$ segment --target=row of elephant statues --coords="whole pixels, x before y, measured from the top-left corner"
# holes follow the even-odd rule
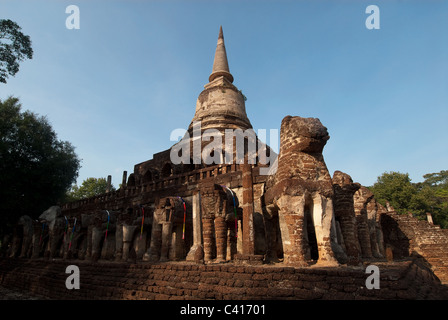
[[[26,215],[20,218],[12,235],[2,241],[2,256],[28,258],[55,258],[96,260],[103,259],[120,261],[129,259],[162,260],[181,258],[184,252],[177,253],[178,257],[176,257],[176,250],[168,250],[172,244],[173,233],[177,234],[186,228],[191,230],[191,215],[185,216],[186,210],[191,210],[191,206],[180,197],[168,197],[160,199],[156,206],[152,205],[140,206],[135,209],[129,209],[124,212],[112,210],[100,210],[78,216],[65,216],[59,206],[52,206],[42,213],[36,221]],[[189,237],[184,237],[184,244],[191,240],[191,232],[188,232]],[[162,228],[170,229],[162,233]]]
[[[213,185],[201,192],[200,203],[202,214],[199,229],[197,223],[193,223],[193,198],[185,200],[179,197],[165,197],[154,203],[136,207],[124,211],[102,210],[76,216],[66,216],[58,206],[52,206],[41,214],[36,221],[27,216],[20,217],[13,235],[9,240],[3,240],[0,255],[11,257],[30,258],[57,258],[89,260],[96,261],[100,259],[123,261],[141,260],[152,261],[182,260],[192,255],[194,261],[221,261],[232,260],[234,255],[238,252],[237,239],[238,228],[235,222],[241,222],[242,214],[238,199],[234,193],[218,185]],[[329,240],[332,253],[339,263],[358,264],[361,258],[384,258],[384,246],[379,220],[385,209],[375,201],[372,194],[365,188],[353,183],[349,176],[339,172],[333,178],[336,187],[345,189],[337,192],[335,200],[347,200],[341,205],[336,201],[333,223],[329,235],[333,234]],[[278,262],[285,258],[285,237],[282,231],[282,221],[272,222],[267,212],[263,218],[264,242],[262,251],[267,261]],[[315,223],[307,221],[311,218],[305,213],[303,246],[307,256],[304,261],[316,260],[322,257]]]
[[[4,256],[26,258],[53,258],[97,260],[102,259],[120,261],[138,260],[151,261],[183,260],[189,253],[193,260],[211,260],[216,257],[222,260],[236,253],[235,221],[241,219],[242,213],[237,197],[229,188],[213,184],[204,190],[200,198],[203,214],[195,237],[192,223],[193,217],[192,198],[184,199],[177,196],[162,197],[153,203],[133,207],[126,210],[98,210],[94,212],[70,216],[64,215],[59,206],[52,206],[45,211],[35,220],[28,216],[21,216],[9,241],[4,240],[1,251]]]

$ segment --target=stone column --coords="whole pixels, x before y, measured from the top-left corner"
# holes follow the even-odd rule
[[[112,179],[111,175],[108,175],[107,180],[106,193],[109,193],[111,188],[111,179]]]
[[[33,247],[31,259],[35,259],[39,258],[40,252],[40,238],[42,231],[42,227],[41,223],[38,223],[33,221],[33,236],[32,245]]]
[[[172,228],[171,240],[169,249],[169,253],[168,255],[170,260],[176,261],[184,258],[184,242],[182,238],[182,225],[178,224],[179,225],[173,225]]]
[[[383,258],[383,256],[380,251],[380,244],[379,240],[377,236],[377,218],[378,212],[377,214],[378,209],[377,206],[376,201],[373,197],[369,203],[368,203],[366,207],[367,213],[367,222],[369,234],[370,241],[370,245],[373,257],[378,258]]]
[[[127,261],[129,257],[130,250],[133,243],[133,236],[137,226],[123,225],[123,252],[122,257],[124,261]]]
[[[214,255],[214,222],[212,218],[210,217],[203,217],[202,219],[203,231],[203,237],[204,261],[207,262],[212,260]]]
[[[337,263],[331,245],[331,230],[334,213],[333,205],[333,201],[331,198],[327,198],[320,194],[316,194],[313,198],[313,221],[315,229],[316,237],[318,248],[319,258],[317,263],[323,265],[336,265]]]
[[[217,216],[214,221],[215,227],[216,248],[217,262],[221,262],[226,260],[226,256],[227,252],[226,253],[227,241],[227,225],[224,217],[220,216]]]
[[[204,260],[205,263],[209,262],[215,258],[216,251],[215,232],[215,225],[214,221],[218,214],[217,209],[217,205],[219,205],[219,197],[217,193],[215,193],[215,185],[212,181],[204,183],[200,191],[201,193],[201,210],[202,218],[203,238]]]
[[[226,260],[233,260],[235,255],[236,253],[237,255],[237,245],[236,230],[233,228],[228,228],[227,231],[227,253]]]
[[[172,222],[163,222],[162,225],[162,241],[161,246],[160,261],[167,261],[168,259],[168,255],[170,248],[172,232],[172,228],[173,226]]]
[[[427,215],[427,219],[428,223],[432,225],[434,224],[433,219],[431,213],[427,212],[426,215]]]
[[[142,259],[143,256],[146,251],[147,232],[145,230],[141,235],[139,230],[139,234],[138,236],[135,240],[134,243],[136,254],[136,258],[138,259]]]
[[[103,234],[101,228],[95,227],[94,227],[92,231],[92,247],[91,256],[93,261],[97,261],[100,257],[101,252],[100,251],[101,247],[100,249],[101,239]]]
[[[122,188],[126,187],[127,181],[127,171],[123,171],[122,184]]]
[[[116,236],[115,241],[116,239],[115,254],[115,259],[116,261],[120,261],[122,260],[123,252],[123,225],[121,224],[116,226]]]
[[[236,244],[238,254],[242,254],[243,250],[243,243],[242,238],[243,240],[243,235],[242,231],[243,229],[242,224],[242,220],[238,220],[237,222],[237,226],[236,237],[237,235]]]
[[[162,224],[159,223],[155,218],[156,216],[154,215],[152,228],[150,244],[149,248],[145,254],[144,253],[143,260],[146,261],[156,261],[158,260],[160,256],[160,252],[162,237]]]
[[[187,256],[186,261],[193,261],[198,262],[202,261],[204,257],[204,253],[202,243],[202,232],[201,213],[200,198],[200,194],[197,190],[193,195],[193,201],[192,206],[193,214],[192,212],[193,234],[193,245],[190,250]]]
[[[175,259],[177,260],[184,259],[186,256],[186,250],[185,239],[183,239],[183,225],[179,224],[178,224],[176,228],[175,248]]]
[[[94,227],[93,225],[89,224],[87,227],[87,245],[85,257],[88,261],[91,258],[92,254],[92,231]]]
[[[358,239],[361,251],[362,257],[369,259],[373,257],[370,238],[370,234],[368,225],[367,206],[373,196],[373,195],[367,188],[362,186],[354,195],[354,204],[356,220],[358,235]]]
[[[306,251],[304,247],[304,220],[305,196],[293,196],[283,195],[278,200],[279,209],[278,214],[282,240],[283,244],[284,262],[286,264],[291,264],[297,266],[308,266],[306,256]]]
[[[358,235],[359,240],[363,257],[366,258],[371,258],[373,257],[371,248],[370,237],[367,220],[367,214],[364,208],[357,217]]]
[[[242,251],[243,255],[254,255],[255,253],[254,235],[253,216],[254,211],[253,194],[252,173],[252,169],[250,164],[246,163],[242,165],[242,177],[243,195],[242,199],[243,217],[242,235],[243,235],[242,241],[243,249]]]

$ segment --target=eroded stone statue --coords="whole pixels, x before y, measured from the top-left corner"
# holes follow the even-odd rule
[[[39,221],[46,224],[48,228],[48,235],[49,237],[47,247],[45,251],[45,257],[49,258],[53,258],[57,256],[58,250],[62,244],[65,224],[65,220],[62,216],[61,212],[61,208],[58,206],[52,206],[42,213],[39,217]]]
[[[204,185],[201,189],[201,207],[203,211],[202,216],[204,255],[204,261],[207,262],[214,260],[216,256],[215,262],[222,262],[228,260],[232,260],[237,251],[237,243],[236,239],[237,235],[236,221],[242,215],[238,200],[235,194],[226,187],[212,183]]]
[[[142,258],[147,261],[156,261],[177,260],[185,257],[187,248],[185,246],[182,238],[183,234],[184,208],[184,203],[180,197],[164,197],[159,200],[155,209],[152,222],[152,226],[151,241],[149,249]],[[191,219],[190,214],[188,219]]]
[[[267,186],[265,197],[266,208],[270,215],[278,215],[285,263],[301,266],[306,265],[312,260],[316,259],[317,263],[329,265],[337,264],[331,245],[331,232],[334,214],[333,201],[333,188],[331,178],[323,158],[322,151],[329,137],[327,130],[318,119],[286,116],[282,122],[280,136],[281,141],[277,172]]]

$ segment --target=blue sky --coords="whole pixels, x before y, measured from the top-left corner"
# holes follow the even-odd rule
[[[287,115],[319,118],[327,128],[331,137],[323,152],[331,175],[336,169],[350,174],[354,181],[369,186],[385,171],[408,172],[413,182],[422,181],[423,174],[447,169],[448,107],[448,1],[240,1],[40,1],[0,0],[0,18],[16,21],[33,42],[34,58],[21,64],[19,73],[0,86],[0,100],[12,95],[20,98],[23,108],[48,117],[59,138],[72,142],[82,162],[78,183],[89,177],[106,177],[109,173],[115,186],[120,184],[123,170],[133,172],[133,165],[150,159],[153,154],[169,148],[174,143],[169,140],[171,130],[187,127],[194,115],[196,100],[211,73],[219,26],[223,28],[230,69],[235,79],[234,84],[247,96],[246,109],[254,129],[279,129],[282,119]],[[380,10],[380,30],[368,30],[365,25],[366,6],[376,4]],[[67,5],[76,4],[80,10],[80,30],[68,30],[65,25]]]

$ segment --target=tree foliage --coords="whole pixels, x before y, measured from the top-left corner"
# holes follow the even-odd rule
[[[69,201],[73,201],[91,197],[106,193],[107,185],[107,180],[104,178],[96,178],[90,177],[82,182],[81,186],[74,185],[71,189],[67,194],[67,198]],[[109,191],[116,190],[112,184]]]
[[[401,211],[406,210],[409,206],[410,199],[414,197],[416,193],[416,188],[412,184],[408,174],[407,173],[393,172],[388,172],[390,173],[385,173],[377,178],[377,182],[373,186],[371,189],[375,196],[378,201],[383,204],[387,201],[397,210]]]
[[[19,70],[19,62],[20,62],[27,58],[32,60],[33,54],[33,50],[31,46],[31,41],[29,36],[25,35],[21,32],[21,27],[16,23],[8,19],[0,19],[0,82],[5,83],[9,75],[14,76]]]
[[[425,180],[419,183],[412,183],[407,173],[393,172],[387,172],[379,176],[375,184],[370,188],[378,201],[384,205],[388,200],[398,213],[403,213],[411,212],[420,219],[426,219],[426,213],[428,212],[432,214],[434,222],[444,228],[448,228],[448,170],[443,170],[437,173],[429,173],[422,176]]]
[[[58,140],[57,135],[49,123],[46,117],[39,116],[29,111],[22,112],[18,98],[11,97],[3,101],[0,100],[0,227],[0,234],[7,227],[15,223],[21,215],[28,215],[35,219],[46,209],[64,199],[65,194],[77,177],[80,166],[80,161],[75,153],[74,148],[69,142]]]
[[[448,170],[443,170],[437,173],[430,173],[423,176],[425,180],[421,183],[417,183],[416,186],[421,199],[421,203],[424,203],[424,207],[427,212],[431,212],[435,223],[440,225],[443,228],[448,228]]]

